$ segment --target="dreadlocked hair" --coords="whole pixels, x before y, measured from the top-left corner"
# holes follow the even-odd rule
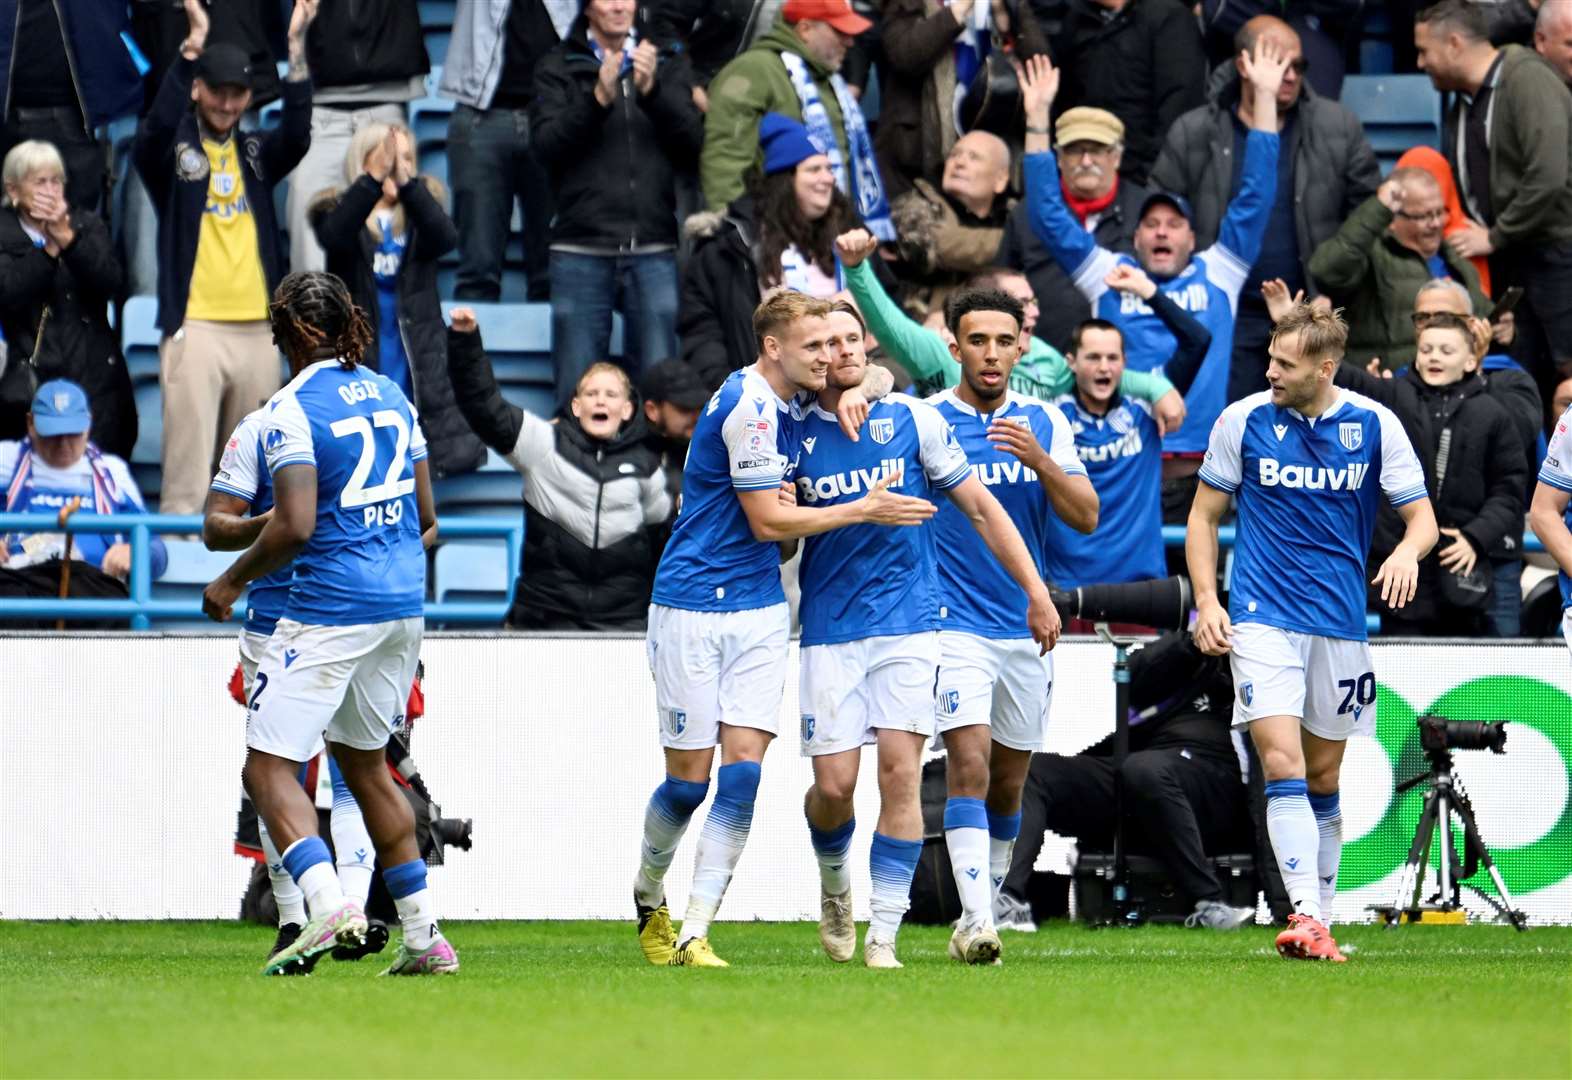
[[[278,286],[269,310],[271,328],[280,348],[293,359],[308,359],[320,349],[331,349],[345,370],[352,370],[362,359],[373,340],[373,333],[365,315],[354,302],[345,283],[334,274],[323,272],[295,272],[287,275]]]

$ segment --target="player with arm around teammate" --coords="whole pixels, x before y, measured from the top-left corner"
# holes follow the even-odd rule
[[[1572,649],[1572,406],[1557,421],[1539,474],[1530,509],[1530,524],[1535,534],[1558,564],[1560,585],[1563,602],[1563,635]]]
[[[826,508],[801,507],[780,498],[800,447],[801,393],[822,390],[829,363],[829,304],[787,289],[766,298],[753,313],[758,359],[725,380],[697,421],[684,469],[682,507],[657,570],[647,632],[647,653],[656,685],[656,703],[667,776],[648,801],[634,893],[641,948],[648,962],[675,966],[725,967],[709,943],[709,930],[750,831],[763,754],[777,731],[787,661],[789,614],[778,571],[779,543],[855,524],[918,526],[934,514],[932,502],[891,492],[886,478],[858,499]],[[662,883],[687,824],[706,796],[716,747],[722,751],[715,798],[698,840],[693,881],[680,939],[672,928]],[[843,416],[863,411],[859,393],[842,402]],[[846,420],[854,434],[861,417]]]
[[[945,833],[963,913],[948,948],[953,958],[973,965],[997,961],[1001,945],[994,925],[993,901],[1005,875],[1020,825],[1020,802],[1031,753],[1042,748],[1052,691],[1052,658],[1039,644],[1037,602],[1029,583],[1041,580],[1055,520],[1082,534],[1096,529],[1100,503],[1077,453],[1070,425],[1057,407],[1007,389],[1023,329],[1021,305],[1015,298],[996,290],[967,290],[951,295],[946,312],[962,377],[957,386],[928,399],[952,428],[970,463],[973,483],[1013,521],[1031,554],[1025,574],[1005,560],[960,498],[941,510],[935,524],[940,588],[939,635],[941,666],[936,686],[935,719],[948,753]],[[1051,614],[1053,637],[1059,633],[1059,616]]]
[[[871,968],[896,968],[895,941],[923,840],[919,790],[922,746],[934,731],[933,693],[940,656],[938,625],[941,601],[936,529],[888,530],[854,527],[808,538],[802,556],[802,649],[800,666],[803,753],[812,759],[815,777],[804,804],[821,876],[821,942],[833,960],[847,961],[855,949],[847,858],[854,825],[853,797],[864,741],[877,742],[881,812],[870,847],[872,916],[864,945],[864,961]],[[867,365],[862,319],[849,304],[839,303],[830,317],[834,355],[826,385],[804,419],[796,479],[799,506],[843,506],[879,481],[926,501],[945,493],[964,522],[987,542],[981,558],[1002,561],[1030,599],[1030,631],[1045,652],[1057,637],[1060,622],[1024,543],[1006,511],[969,469],[967,456],[939,411],[917,399],[898,394],[871,406],[863,435],[856,443],[844,437],[831,412],[843,391],[860,383]]]
[[[225,621],[246,584],[295,563],[289,597],[259,664],[248,709],[245,784],[290,873],[306,895],[310,920],[296,941],[269,960],[265,973],[340,945],[358,945],[368,926],[360,904],[344,896],[326,846],[316,833],[316,810],[295,777],[300,764],[324,736],[362,812],[404,927],[400,951],[386,974],[447,974],[458,970],[458,959],[437,925],[415,837],[413,814],[385,767],[384,746],[401,722],[423,632],[425,545],[435,533],[435,515],[421,431],[415,411],[394,383],[358,363],[373,337],[340,279],[326,273],[294,273],[281,282],[270,309],[274,335],[289,362],[293,380],[269,401],[261,447],[274,490],[274,511],[250,547],[204,591],[204,612]]]
[[[1336,314],[1303,303],[1278,322],[1271,342],[1267,379],[1272,388],[1229,405],[1214,427],[1188,524],[1186,554],[1198,611],[1193,638],[1207,655],[1229,655],[1235,684],[1235,726],[1249,728],[1266,778],[1268,833],[1294,913],[1275,944],[1285,958],[1344,960],[1328,928],[1342,843],[1338,776],[1348,736],[1375,732],[1376,681],[1366,637],[1364,576],[1379,498],[1385,496],[1405,522],[1405,535],[1372,581],[1395,609],[1414,598],[1419,562],[1437,541],[1437,526],[1419,463],[1398,419],[1383,405],[1334,385],[1332,378],[1346,346],[1347,327]],[[1227,612],[1217,597],[1217,526],[1232,494],[1237,502],[1236,549]]]

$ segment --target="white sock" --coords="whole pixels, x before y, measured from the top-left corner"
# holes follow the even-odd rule
[[[944,818],[946,842],[962,909],[961,922],[963,926],[992,925],[990,838],[987,829],[986,811],[981,799],[951,797],[946,802]]]
[[[1270,781],[1266,784],[1268,832],[1286,890],[1296,913],[1321,919],[1321,896],[1317,874],[1320,840],[1315,816],[1308,800],[1306,782],[1302,779]]]
[[[343,904],[345,898],[325,843],[316,835],[301,837],[282,853],[281,860],[306,897],[309,912],[314,918]]]
[[[870,899],[870,920],[865,942],[872,941],[894,942],[902,919],[909,906],[912,881],[922,850],[922,841],[895,839],[875,831],[870,848],[870,873],[872,884]]]
[[[760,774],[759,764],[755,762],[734,762],[718,769],[716,795],[702,829],[696,853],[694,876],[686,914],[682,924],[679,942],[706,937],[749,835]]]
[[[996,902],[1010,866],[1015,840],[1000,840],[990,836],[989,849],[989,861],[991,884],[991,900]]]
[[[344,894],[364,906],[370,891],[376,855],[360,809],[352,798],[340,800],[336,792],[330,818],[330,827],[336,859],[337,872]]]
[[[306,921],[305,898],[303,892],[286,869],[262,818],[258,814],[257,819],[261,847],[264,853],[272,891],[278,913],[279,926],[290,925],[303,926]]]
[[[1332,920],[1342,843],[1342,823],[1339,793],[1335,792],[1325,795],[1309,794],[1308,798],[1317,821],[1319,840],[1317,870],[1323,922],[1330,926]]]
[[[850,890],[849,849],[855,829],[855,817],[827,832],[821,831],[809,822],[810,837],[820,872],[822,889],[828,895],[843,896]]]
[[[431,892],[427,887],[394,901],[402,925],[406,949],[412,952],[418,952],[428,948],[442,936],[435,920]]]

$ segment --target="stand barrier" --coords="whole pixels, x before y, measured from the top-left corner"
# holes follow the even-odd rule
[[[0,813],[8,826],[6,872],[0,875],[0,918],[226,918],[235,916],[250,864],[230,851],[243,748],[243,713],[224,688],[237,656],[233,640],[212,635],[117,634],[0,635],[8,676],[0,682]],[[475,846],[433,873],[440,913],[449,918],[626,918],[644,802],[662,775],[653,692],[641,638],[549,635],[430,634],[424,647],[428,714],[413,733],[414,756],[448,816],[473,817]],[[1423,789],[1393,798],[1396,784],[1424,769],[1414,718],[1428,709],[1469,720],[1512,719],[1504,756],[1459,751],[1456,769],[1513,896],[1533,923],[1572,922],[1572,664],[1564,644],[1377,643],[1373,646],[1379,685],[1379,736],[1351,741],[1342,785],[1346,835],[1337,917],[1360,920],[1366,904],[1389,902],[1420,811]],[[799,755],[795,647],[775,745],[767,754],[753,832],[721,915],[730,919],[816,919],[817,874],[800,808],[811,770]],[[1068,639],[1058,647],[1049,750],[1072,754],[1107,734],[1113,709],[1112,647],[1085,639]],[[873,756],[867,749],[858,797],[854,887],[859,917],[866,915],[866,852],[878,811]],[[666,880],[673,912],[684,910],[698,817]],[[1040,868],[1062,869],[1067,844],[1048,844]]]

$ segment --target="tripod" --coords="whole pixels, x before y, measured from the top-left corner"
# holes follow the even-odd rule
[[[1115,649],[1114,675],[1115,687],[1115,730],[1113,751],[1114,773],[1114,859],[1106,874],[1111,883],[1113,902],[1111,915],[1101,925],[1134,927],[1145,921],[1145,914],[1131,896],[1128,857],[1123,814],[1123,764],[1129,753],[1129,705],[1130,693],[1129,648],[1141,639],[1114,636],[1106,622],[1097,622],[1095,626],[1096,634]]]
[[[1519,931],[1527,930],[1525,914],[1515,908],[1511,896],[1478,831],[1470,800],[1453,778],[1453,757],[1448,749],[1426,749],[1431,769],[1398,785],[1395,794],[1400,795],[1428,780],[1430,785],[1392,905],[1371,907],[1392,927],[1406,921],[1422,921],[1427,911],[1446,914],[1462,912],[1460,893],[1464,878],[1472,877],[1483,863],[1499,895],[1499,899],[1472,885],[1467,885]],[[1437,891],[1426,906],[1420,904],[1433,837],[1438,826],[1440,839]],[[1464,864],[1457,863],[1452,831],[1454,815],[1464,831]]]

